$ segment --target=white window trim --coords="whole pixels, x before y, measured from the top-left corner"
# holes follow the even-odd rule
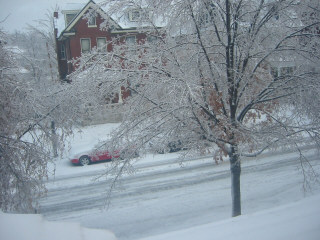
[[[91,28],[97,27],[96,21],[96,19],[97,21],[96,16],[94,16],[95,22],[95,24],[93,25],[91,25],[89,19],[87,19],[88,23],[87,21],[88,24],[88,27]]]
[[[150,36],[146,36],[148,37],[146,38],[148,43],[155,43],[159,41],[159,38],[158,37],[153,35],[148,35]]]
[[[70,14],[75,14],[75,17],[79,12],[81,10],[63,10],[62,13],[64,16],[65,27],[69,26],[68,25],[67,22],[67,16],[65,15]]]
[[[123,101],[122,90],[120,86],[119,93],[119,97],[118,102],[119,104],[123,104]]]
[[[90,47],[89,51],[91,51],[92,46],[91,48],[91,39],[89,38],[80,38],[80,44],[81,50],[81,54],[83,54],[82,46],[81,41],[82,43],[82,40],[88,39],[89,41],[89,49]]]
[[[106,37],[97,37],[96,39],[97,47],[98,51],[99,50],[98,41],[98,39],[105,39],[105,49],[106,47],[105,51],[107,51],[107,41]]]
[[[128,13],[128,17],[130,22],[136,22],[143,21],[141,22],[148,21],[149,13],[148,9],[144,9],[134,8],[135,9],[130,9]],[[139,13],[139,17],[136,19],[134,19],[134,12],[138,12]]]
[[[135,39],[134,44],[137,44],[137,40],[136,35],[128,35],[130,36],[126,36],[125,38],[125,42],[127,45],[127,39],[130,38],[134,38]]]
[[[139,9],[131,9],[129,12],[129,21],[134,22],[138,22],[140,17],[138,19],[134,19],[134,12],[138,12],[140,16],[141,13]]]

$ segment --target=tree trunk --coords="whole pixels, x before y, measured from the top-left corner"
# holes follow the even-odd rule
[[[58,146],[57,148],[58,143],[57,136],[56,132],[55,123],[54,121],[51,121],[51,130],[52,134],[51,138],[52,144],[53,154],[55,158],[58,157]]]
[[[231,185],[232,203],[232,217],[235,217],[241,215],[241,199],[240,182],[241,168],[241,164],[238,153],[237,154],[235,146],[232,146],[231,153],[229,156],[230,158],[231,181]]]

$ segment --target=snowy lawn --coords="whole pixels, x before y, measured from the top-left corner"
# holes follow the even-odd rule
[[[286,240],[319,240],[320,236],[320,209],[319,205],[320,199],[320,195],[316,195],[293,203],[263,211],[238,217],[181,230],[141,239],[143,240],[213,240],[211,239],[220,240]],[[71,223],[67,223],[51,222],[45,221],[38,215],[8,214],[0,213],[0,239],[5,240],[19,240],[23,239],[42,240],[84,240],[89,239],[100,240],[112,240],[116,239],[114,235],[108,231],[83,228],[77,224]]]
[[[142,240],[213,240],[235,240],[233,239],[242,240],[320,240],[320,195],[316,195],[293,203],[252,214],[244,215],[238,217],[220,221],[179,231],[171,232],[156,236],[145,238]]]
[[[116,240],[115,236],[112,232],[105,230],[88,229],[80,226],[80,224],[75,223],[71,223],[53,222],[45,221],[40,215],[24,214],[7,214],[0,212],[0,239],[3,240]]]

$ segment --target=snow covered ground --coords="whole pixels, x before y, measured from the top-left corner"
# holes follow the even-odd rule
[[[301,172],[301,165],[296,152],[285,151],[265,154],[256,159],[243,159],[241,176],[243,217],[231,218],[231,194],[229,164],[226,162],[216,165],[211,157],[190,158],[183,162],[179,159],[179,155],[175,153],[143,156],[135,165],[136,171],[134,175],[126,175],[122,177],[121,185],[112,192],[110,206],[105,205],[110,183],[103,178],[95,179],[103,174],[110,163],[95,164],[83,167],[72,166],[66,158],[57,160],[55,165],[51,165],[51,173],[56,172],[50,178],[47,184],[48,190],[48,196],[42,199],[39,211],[46,220],[57,221],[76,222],[85,227],[111,230],[119,240],[136,239],[189,239],[193,238],[208,239],[234,239],[235,234],[240,239],[266,239],[267,234],[279,233],[279,235],[269,235],[271,239],[301,239],[290,237],[313,231],[313,235],[303,239],[317,239],[313,236],[320,236],[315,226],[319,229],[319,202],[320,186],[311,180],[312,192],[303,190],[303,184],[304,176]],[[101,140],[106,139],[105,133],[117,125],[99,125],[84,128],[81,133],[76,133],[71,141],[70,155],[89,150]],[[314,170],[319,174],[320,170],[319,153],[312,148],[305,148],[304,153],[309,158]],[[239,234],[236,230],[240,227],[244,229]]]
[[[235,240],[233,239],[242,240],[305,240],[320,240],[320,206],[319,208],[320,195],[316,195],[311,197],[275,208],[246,215],[199,226],[189,228],[178,231],[166,233],[161,235],[145,238],[142,240],[192,240],[196,239],[200,240]]]
[[[106,229],[113,231],[120,240],[137,239],[183,229],[187,229],[221,220],[229,219],[231,214],[231,197],[229,164],[226,162],[216,165],[211,157],[200,157],[186,160],[182,164],[177,153],[169,154],[147,155],[135,163],[136,173],[132,175],[126,175],[122,177],[121,186],[112,192],[110,205],[106,206],[106,195],[111,184],[103,178],[94,180],[104,172],[110,163],[95,164],[83,167],[77,167],[70,165],[67,158],[58,160],[55,167],[55,176],[51,178],[47,184],[49,192],[47,197],[41,201],[41,207],[39,211],[49,220],[78,222],[87,227]],[[312,183],[313,192],[303,190],[303,184],[304,176],[301,172],[301,167],[297,152],[285,151],[265,154],[256,159],[244,159],[242,166],[242,206],[243,214],[249,214],[298,201],[315,193],[320,193],[319,185]],[[71,143],[70,155],[83,151],[89,150],[101,140],[106,138],[105,132],[117,126],[115,125],[99,125],[84,128],[81,135],[75,134],[74,139]],[[309,157],[316,173],[320,173],[319,153],[311,148],[306,148],[304,154]]]
[[[144,240],[191,240],[197,239],[202,240],[234,240],[236,235],[236,240],[300,240],[304,239],[311,240],[318,240],[320,237],[320,209],[319,205],[320,199],[320,194],[306,198],[297,202],[291,203],[278,207],[258,212],[224,220],[167,233],[141,239]],[[87,239],[102,240],[116,240],[115,236],[108,231],[82,228],[77,224],[70,223],[50,222],[45,221],[38,215],[6,214],[0,213],[0,239],[7,240],[33,239],[34,240],[53,240],[57,239],[62,240],[83,240]],[[11,231],[13,226],[19,231]]]
[[[74,223],[57,222],[53,222],[45,221],[40,215],[28,214],[8,214],[0,212],[0,239],[3,240],[60,240],[116,240],[116,238],[112,232],[105,230],[88,229],[80,226],[80,224]]]

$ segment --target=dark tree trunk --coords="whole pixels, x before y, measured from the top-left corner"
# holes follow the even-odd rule
[[[51,135],[52,146],[54,157],[58,157],[57,136],[56,132],[55,123],[54,121],[51,121],[51,129],[52,137]]]
[[[230,157],[230,161],[231,179],[231,184],[232,204],[232,217],[235,217],[241,215],[241,199],[240,182],[241,168],[241,164],[238,153],[237,152],[234,146],[232,146]]]

